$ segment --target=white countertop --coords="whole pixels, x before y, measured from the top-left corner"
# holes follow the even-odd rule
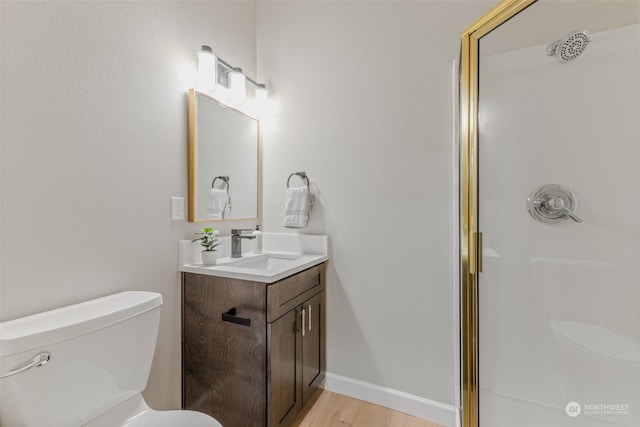
[[[239,258],[233,258],[229,257],[230,237],[222,237],[223,243],[220,247],[218,262],[213,266],[203,266],[200,255],[201,248],[198,242],[180,241],[180,253],[179,270],[185,272],[268,283],[272,283],[309,268],[328,260],[328,237],[324,235],[310,235],[275,233],[263,233],[263,252],[259,254],[253,253],[255,246],[253,241],[243,241],[243,256]]]

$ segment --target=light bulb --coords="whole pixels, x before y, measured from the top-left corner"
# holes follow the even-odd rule
[[[207,90],[215,88],[217,81],[217,67],[216,63],[217,59],[213,53],[211,47],[202,44],[201,49],[197,54],[198,60],[198,76],[197,87],[200,89]]]
[[[229,82],[230,98],[230,102],[237,105],[243,105],[246,101],[246,77],[242,72],[242,68],[235,68],[232,72],[229,73]]]

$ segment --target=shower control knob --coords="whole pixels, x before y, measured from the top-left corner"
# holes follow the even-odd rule
[[[564,200],[558,197],[554,197],[546,201],[546,206],[552,210],[558,210],[564,208]]]
[[[527,208],[530,215],[537,221],[544,224],[557,224],[571,220],[579,223],[583,221],[576,215],[577,207],[577,200],[573,192],[566,187],[555,184],[547,184],[536,188],[530,193],[527,202]]]

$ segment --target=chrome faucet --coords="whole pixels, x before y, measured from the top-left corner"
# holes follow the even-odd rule
[[[242,243],[241,239],[255,239],[257,236],[249,235],[242,235],[242,231],[254,231],[251,229],[231,229],[231,258],[238,258],[242,257]]]

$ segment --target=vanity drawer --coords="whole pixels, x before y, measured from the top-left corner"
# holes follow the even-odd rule
[[[324,276],[326,267],[326,263],[322,263],[280,281],[273,283],[267,287],[267,321],[272,322],[309,298],[325,289],[325,285]]]

